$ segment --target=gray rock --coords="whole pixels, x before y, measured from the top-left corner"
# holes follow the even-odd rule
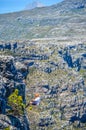
[[[29,125],[28,120],[26,114],[27,113],[23,113],[25,114],[18,117],[18,116],[9,115],[8,113],[8,109],[10,109],[10,108],[7,103],[7,100],[11,93],[17,88],[19,91],[19,95],[21,95],[23,99],[24,104],[25,102],[25,89],[26,85],[23,81],[25,76],[25,74],[27,71],[27,70],[26,66],[19,64],[19,67],[18,64],[16,68],[16,65],[14,63],[14,58],[10,56],[6,56],[2,55],[1,57],[0,55],[0,73],[1,71],[0,76],[0,129],[4,129],[8,127],[10,127],[11,130],[29,130]]]

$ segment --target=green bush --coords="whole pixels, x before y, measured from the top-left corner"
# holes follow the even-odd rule
[[[8,97],[8,104],[12,109],[12,114],[15,115],[19,115],[24,114],[25,103],[24,105],[23,101],[22,96],[19,96],[18,93],[19,93],[18,89],[14,89],[16,90]]]
[[[6,128],[3,129],[5,130],[10,130],[10,127],[6,127]]]

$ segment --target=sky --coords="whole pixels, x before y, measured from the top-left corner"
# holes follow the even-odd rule
[[[0,14],[3,14],[3,13],[16,12],[16,11],[20,11],[26,8],[25,7],[30,3],[32,3],[34,0],[0,0]],[[42,4],[46,6],[49,6],[62,1],[62,0],[39,0]],[[36,0],[35,0],[36,1]]]

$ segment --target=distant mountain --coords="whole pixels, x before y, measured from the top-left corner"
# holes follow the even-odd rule
[[[43,7],[44,5],[39,1],[35,1],[29,4],[25,7],[25,10],[28,10],[33,9],[37,7]]]
[[[39,38],[57,38],[61,37],[61,38],[65,37],[70,39],[72,38],[79,39],[77,38],[85,39],[86,35],[86,0],[65,0],[59,3],[48,7],[44,7],[36,8],[32,10],[28,10],[19,12],[0,15],[0,40],[17,40]]]

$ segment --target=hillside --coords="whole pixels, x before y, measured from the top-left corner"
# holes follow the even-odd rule
[[[22,40],[38,38],[55,38],[62,37],[70,39],[70,38],[79,39],[77,38],[84,39],[85,39],[86,29],[86,0],[78,0],[75,2],[72,0],[64,0],[64,1],[58,4],[48,7],[35,8],[35,9],[28,11],[23,11],[14,13],[4,14],[0,15],[0,39],[1,41],[18,40]]]

